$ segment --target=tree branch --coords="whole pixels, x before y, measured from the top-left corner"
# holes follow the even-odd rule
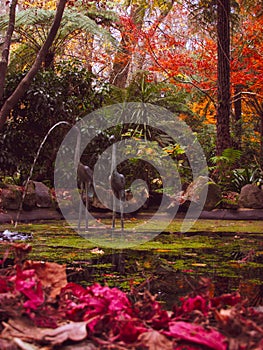
[[[0,100],[3,96],[4,92],[4,86],[8,63],[9,53],[10,52],[11,40],[15,26],[15,18],[16,8],[18,0],[12,0],[11,3],[9,14],[9,22],[4,42],[3,47],[2,54],[2,58],[0,62]]]
[[[33,79],[41,67],[42,62],[43,62],[48,51],[54,40],[59,29],[63,14],[64,10],[67,0],[59,0],[54,20],[49,33],[45,42],[39,52],[36,58],[34,63],[31,68],[26,75],[20,82],[15,90],[9,98],[5,102],[0,111],[0,130],[2,129],[12,108],[17,104],[19,100],[24,94],[27,90]]]

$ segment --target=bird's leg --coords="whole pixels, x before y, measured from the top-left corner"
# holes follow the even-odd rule
[[[82,214],[82,198],[83,188],[83,184],[81,181],[80,188],[80,198],[79,207],[79,211],[78,226],[78,231],[80,231],[80,227]]]
[[[113,207],[112,222],[112,229],[115,229],[115,225],[116,211],[116,198],[114,194],[113,195]]]
[[[124,224],[123,211],[123,202],[120,198],[120,206],[121,220],[121,230],[123,233],[124,228]]]
[[[85,229],[87,232],[88,228],[88,208],[89,204],[88,191],[88,183],[85,183],[85,205],[86,203],[85,207],[86,205],[85,210]]]

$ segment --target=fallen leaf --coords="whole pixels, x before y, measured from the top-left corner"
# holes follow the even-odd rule
[[[166,335],[171,336],[179,340],[184,340],[195,343],[200,345],[204,345],[212,349],[217,350],[226,350],[227,348],[226,342],[227,340],[222,334],[213,329],[206,329],[199,325],[189,323],[182,321],[172,322],[169,325],[169,331],[162,332]]]
[[[52,345],[62,344],[65,340],[71,340],[76,342],[81,341],[87,337],[86,322],[71,322],[61,326],[54,329],[50,328],[41,328],[34,325],[32,321],[27,318],[23,318],[19,319],[10,319],[7,323],[3,322],[4,329],[0,335],[4,338],[18,338],[24,341],[33,341],[37,343],[43,343],[43,341],[47,342]]]
[[[19,338],[14,338],[14,343],[18,346],[20,350],[37,350],[40,348],[32,344],[28,343],[24,341]]]
[[[166,350],[172,350],[173,348],[173,343],[166,337],[162,334],[155,330],[150,330],[152,331],[145,332],[139,335],[138,339],[144,347],[146,345],[148,350],[161,350],[159,349]]]
[[[80,343],[79,342],[77,343],[64,346],[63,347],[61,350],[96,350],[99,348],[89,341],[88,342],[87,340]]]
[[[28,340],[32,340],[37,341],[41,340],[41,337],[39,329],[35,326],[34,325],[32,321],[27,318],[23,317],[19,318],[9,319],[8,323],[4,322],[2,323],[4,327],[3,332],[2,330],[1,336],[4,338],[19,338],[26,341]]]
[[[41,282],[42,286],[45,288],[50,288],[50,297],[53,298],[60,294],[61,289],[67,284],[66,267],[65,265],[61,265],[56,263],[50,262],[27,261],[25,267],[25,268],[34,269],[37,276]]]
[[[48,329],[40,330],[42,337],[43,340],[47,341],[53,345],[63,344],[62,343],[67,340],[71,340],[76,342],[81,341],[86,338],[88,333],[87,334],[86,322],[71,322],[69,323],[61,326],[54,329]]]
[[[3,350],[18,350],[18,349],[17,345],[13,342],[14,341],[10,339],[6,339],[0,338],[0,349]]]
[[[96,248],[93,249],[89,251],[93,254],[102,255],[105,253],[102,249]]]

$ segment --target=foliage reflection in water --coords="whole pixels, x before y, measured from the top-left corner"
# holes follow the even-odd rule
[[[212,279],[214,288],[212,292],[218,295],[233,292],[238,290],[243,296],[248,297],[252,304],[263,304],[263,285],[262,281],[263,265],[263,237],[256,236],[252,237],[226,236],[207,236],[197,235],[190,237],[185,235],[179,237],[173,234],[161,234],[153,241],[134,249],[119,251],[107,251],[90,260],[88,264],[80,262],[75,262],[68,267],[69,279],[77,283],[88,284],[97,281],[121,288],[128,291],[132,287],[141,290],[148,288],[152,294],[158,294],[158,300],[165,302],[167,308],[171,307],[179,298],[196,288],[201,277]]]
[[[121,250],[104,249],[100,247],[94,247],[93,243],[78,235],[63,223],[47,223],[49,224],[19,225],[19,231],[31,232],[33,237],[30,243],[34,247],[28,258],[34,260],[54,261],[67,264],[68,280],[84,285],[90,285],[94,282],[105,283],[109,285],[118,287],[125,291],[135,288],[139,290],[149,289],[152,294],[156,294],[159,300],[163,302],[168,309],[181,297],[194,289],[202,277],[211,279],[213,283],[212,293],[216,295],[227,293],[239,290],[242,295],[248,297],[251,304],[262,305],[263,289],[262,277],[263,273],[263,235],[254,233],[210,232],[192,232],[185,234],[164,233],[159,235],[153,240],[133,248]],[[1,253],[6,249],[6,244],[2,244]]]

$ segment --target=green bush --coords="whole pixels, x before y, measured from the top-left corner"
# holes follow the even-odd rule
[[[242,187],[248,184],[255,184],[259,187],[263,182],[263,173],[261,169],[257,168],[253,169],[245,168],[243,169],[234,169],[232,173],[231,186],[231,190],[235,191],[236,192],[240,192]]]
[[[85,115],[101,106],[101,94],[97,92],[93,75],[75,62],[69,62],[58,65],[55,71],[51,70],[40,71],[34,79],[27,92],[12,111],[11,115],[3,130],[0,134],[0,146],[1,150],[0,161],[0,168],[3,175],[7,174],[11,176],[18,172],[21,178],[21,182],[28,176],[30,168],[41,142],[50,128],[59,121],[64,120],[72,124]],[[57,151],[60,144],[69,128],[61,125],[55,129],[49,137],[40,154],[34,174],[35,179],[40,180],[47,180],[52,182],[53,178],[53,166]],[[8,98],[15,88],[25,73],[8,74],[4,98]]]

